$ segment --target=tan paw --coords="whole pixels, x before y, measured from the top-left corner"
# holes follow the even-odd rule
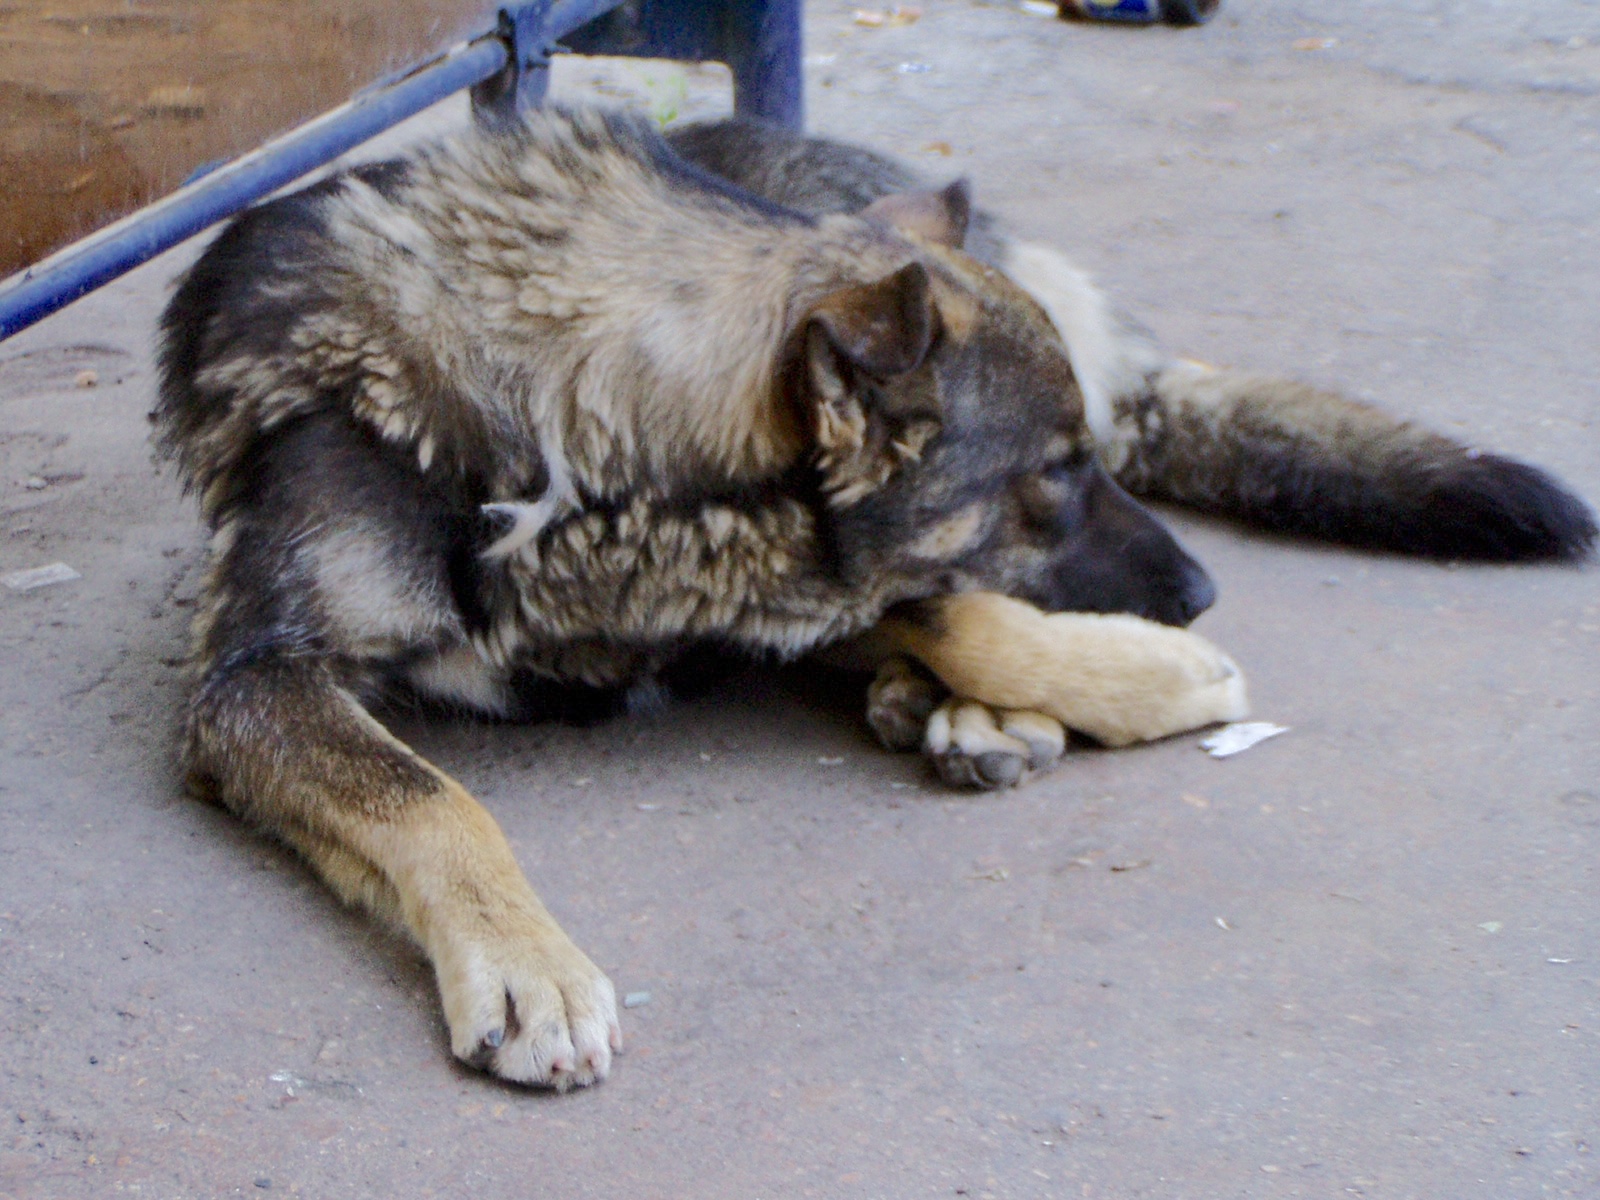
[[[952,698],[933,712],[926,725],[923,748],[947,785],[990,789],[1013,786],[1056,764],[1066,748],[1066,733],[1060,723],[1042,713],[996,710],[974,701]]]
[[[531,917],[520,923],[497,916],[495,924],[522,926],[457,936],[433,956],[454,1055],[466,1062],[510,1081],[562,1090],[595,1083],[608,1075],[613,1052],[622,1049],[614,988],[608,978],[554,925]]]
[[[895,656],[884,662],[868,691],[867,720],[882,745],[893,751],[911,751],[922,745],[929,718],[947,693],[942,686],[919,671],[905,657]]]

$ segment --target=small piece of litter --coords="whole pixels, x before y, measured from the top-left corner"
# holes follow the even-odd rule
[[[1048,3],[1043,0],[1020,0],[1019,7],[1023,12],[1034,16],[1055,18],[1059,16],[1059,5],[1055,3]]]
[[[923,14],[921,8],[910,5],[895,5],[885,11],[870,9],[856,9],[853,15],[853,22],[857,25],[870,28],[905,26],[915,23]]]
[[[909,62],[901,62],[896,68],[897,73],[904,75],[926,73],[932,70],[931,64],[920,62]]]
[[[623,1001],[623,1008],[628,1009],[640,1007],[649,1004],[653,995],[648,991],[638,991],[625,994]]]
[[[941,156],[948,157],[953,154],[953,149],[950,143],[941,140],[927,143],[921,148],[924,152],[936,154]]]
[[[648,812],[658,811],[661,807],[661,804],[649,803],[640,803],[635,806],[639,811]]]
[[[206,94],[203,88],[185,84],[156,87],[147,94],[143,107],[146,115],[191,118],[204,117],[206,110]]]
[[[1288,727],[1279,726],[1268,722],[1241,722],[1227,725],[1202,740],[1198,746],[1215,758],[1225,758],[1249,749],[1263,741],[1289,731]]]
[[[1547,963],[1554,964],[1569,964],[1573,962],[1573,960],[1569,958],[1547,958]]]
[[[0,578],[6,587],[14,591],[25,592],[48,586],[80,579],[82,575],[60,561],[40,567],[12,572]]]
[[[1297,51],[1317,51],[1332,48],[1338,44],[1338,39],[1331,37],[1308,37],[1298,39],[1292,43],[1292,48]]]
[[[1209,808],[1209,802],[1205,797],[1192,793],[1185,793],[1180,797],[1185,804],[1197,809],[1202,810]]]
[[[1218,927],[1226,931],[1231,931],[1232,929],[1231,925],[1221,916],[1216,916],[1215,921]]]
[[[1138,870],[1151,865],[1152,859],[1143,859],[1130,862],[1114,864],[1110,865],[1109,870],[1115,873],[1128,872]]]
[[[1489,921],[1478,924],[1478,927],[1488,933],[1493,934],[1499,932],[1503,927],[1503,923],[1498,921]]]
[[[1009,870],[1003,867],[998,867],[991,870],[971,875],[967,878],[974,880],[985,880],[995,882],[1001,882],[1010,878]]]
[[[842,765],[845,760],[843,757],[834,757],[822,756],[817,758],[817,764],[825,766],[833,766]]]
[[[75,386],[86,389],[95,387],[98,383],[99,379],[98,373],[91,369],[86,369],[77,373],[74,379]]]
[[[585,787],[592,782],[592,777],[579,777],[571,780],[571,785],[575,787]]]
[[[24,486],[28,490],[32,490],[36,491],[45,489],[48,485],[48,481],[39,476],[31,476],[26,479]]]
[[[809,66],[828,66],[837,61],[838,54],[815,54],[804,57],[804,65]]]

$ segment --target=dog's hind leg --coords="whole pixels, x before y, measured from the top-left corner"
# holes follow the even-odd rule
[[[298,849],[339,896],[392,922],[422,946],[434,969],[456,1057],[513,1081],[563,1089],[604,1078],[620,1041],[613,986],[558,926],[528,885],[495,821],[462,787],[395,738],[363,708],[329,663],[314,656],[268,651],[222,659],[203,682],[191,705],[186,743],[190,776],[198,789]]]
[[[895,751],[915,750],[922,744],[928,721],[948,695],[947,689],[908,658],[899,654],[891,654],[877,669],[877,673],[868,690],[866,715],[869,726],[885,748]]]
[[[1355,400],[1285,379],[1208,367],[1170,358],[1147,333],[1116,313],[1086,275],[1056,250],[1031,243],[1007,243],[999,253],[1000,267],[1045,307],[1066,343],[1101,459],[1119,483],[1135,494],[1166,500],[1292,534],[1431,557],[1501,561],[1576,560],[1591,552],[1597,533],[1594,516],[1583,502],[1539,468],[1472,448]]]

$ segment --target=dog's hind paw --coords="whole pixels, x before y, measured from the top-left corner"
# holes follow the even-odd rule
[[[457,939],[434,960],[454,1055],[469,1064],[512,1082],[559,1090],[596,1083],[608,1074],[613,1053],[622,1049],[613,984],[560,932],[530,919],[527,928]]]
[[[944,781],[951,786],[990,789],[1014,786],[1053,766],[1064,753],[1068,739],[1063,725],[1044,713],[996,710],[974,701],[952,698],[936,709],[926,722],[923,747]]]
[[[948,692],[944,687],[915,667],[910,660],[898,655],[885,660],[868,691],[866,719],[882,745],[891,751],[911,751],[922,745],[927,722]]]

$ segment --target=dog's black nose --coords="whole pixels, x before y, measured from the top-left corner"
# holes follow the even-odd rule
[[[1185,563],[1180,575],[1178,604],[1184,626],[1189,624],[1214,604],[1217,598],[1216,586],[1204,568],[1191,559]]]

